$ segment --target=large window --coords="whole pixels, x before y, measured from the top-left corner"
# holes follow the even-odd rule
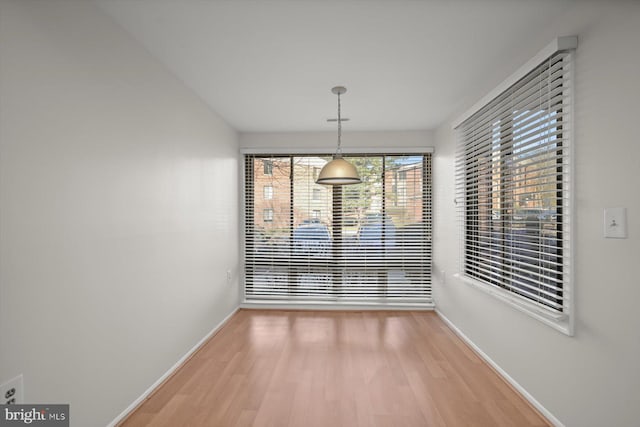
[[[456,201],[461,211],[463,237],[462,268],[464,276],[483,286],[499,291],[497,295],[509,295],[512,302],[521,303],[543,316],[560,321],[569,314],[570,294],[569,246],[570,172],[570,112],[571,102],[570,81],[571,53],[558,53],[547,60],[478,111],[457,128],[459,136],[456,173],[458,194]]]
[[[333,187],[315,184],[317,172],[331,159],[330,155],[250,155],[245,155],[245,294],[247,300],[302,300],[431,303],[431,154],[382,154],[350,155],[344,157],[356,166],[363,180],[363,184]],[[267,201],[260,193],[265,186],[273,187],[273,198]],[[273,209],[271,221],[259,221],[266,209]],[[271,175],[263,174],[266,164],[271,165]]]

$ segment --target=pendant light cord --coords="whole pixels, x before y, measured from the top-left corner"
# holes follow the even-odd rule
[[[336,158],[340,158],[342,157],[341,144],[341,106],[340,95],[339,91],[337,95],[338,97],[338,121],[337,119],[338,125],[338,143],[336,155]]]

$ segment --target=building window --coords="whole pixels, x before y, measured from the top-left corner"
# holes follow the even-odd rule
[[[571,153],[570,149],[571,91],[570,81],[571,53],[561,52],[551,57],[458,126],[457,177],[457,204],[461,210],[463,243],[462,266],[464,279],[498,295],[560,330],[570,334],[567,318],[570,314],[570,236],[569,232],[570,198],[569,190]]]
[[[274,212],[275,211],[271,208],[268,208],[263,210],[263,216],[264,222],[273,222]]]
[[[265,209],[259,193],[262,189],[261,178],[255,175],[256,166],[266,159],[273,159],[274,154],[245,154],[245,245],[245,296],[246,300],[299,301],[303,300],[362,301],[372,303],[407,302],[431,306],[431,153],[379,154],[348,155],[344,157],[356,166],[364,182],[358,185],[317,188],[314,178],[314,168],[331,160],[331,156],[278,154],[279,180],[274,186],[273,199],[269,201],[269,209]],[[406,185],[412,188],[412,198],[402,207],[396,206],[397,194],[392,191],[394,172],[402,167],[412,168],[412,173],[407,175]],[[261,213],[264,221],[258,225],[255,220]],[[285,173],[280,174],[280,165]]]
[[[402,170],[398,172],[398,179],[401,181],[406,181],[407,177],[407,175],[406,170]]]
[[[269,160],[263,160],[264,174],[265,175],[273,175],[273,161]]]
[[[407,202],[407,189],[404,187],[402,187],[398,189],[397,194],[397,205],[401,207],[402,207],[406,206]]]
[[[272,200],[273,198],[273,186],[269,185],[263,187],[263,192],[264,200]]]

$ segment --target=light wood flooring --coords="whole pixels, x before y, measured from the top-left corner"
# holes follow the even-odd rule
[[[434,312],[344,312],[239,310],[225,326],[147,400],[123,422],[121,426],[294,426],[298,427],[369,426],[549,426],[546,421],[448,328]]]

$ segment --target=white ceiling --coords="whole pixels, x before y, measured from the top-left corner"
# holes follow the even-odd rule
[[[345,85],[349,91],[343,96],[343,116],[352,119],[345,126],[345,130],[397,130],[434,128],[463,105],[480,97],[555,37],[563,34],[545,34],[553,17],[566,11],[572,0],[428,0],[330,1],[310,0],[296,1],[136,0],[98,0],[99,5],[204,100],[232,126],[240,131],[310,131],[335,129],[335,125],[324,121],[336,115],[336,97],[329,91],[333,85]]]

